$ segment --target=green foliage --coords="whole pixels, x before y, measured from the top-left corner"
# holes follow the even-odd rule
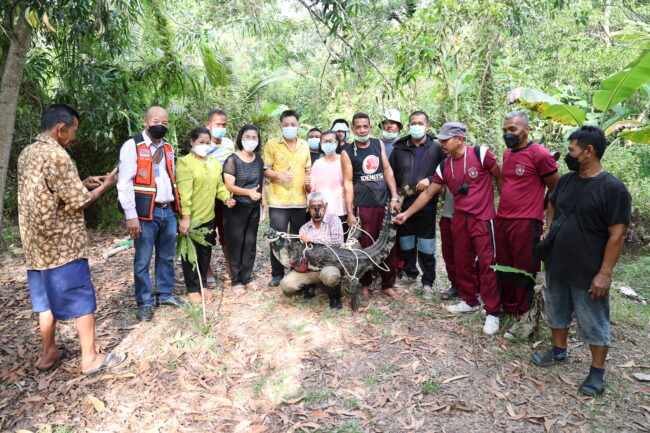
[[[215,230],[204,227],[199,228],[201,222],[197,220],[191,222],[189,231],[185,235],[178,233],[176,241],[176,257],[181,259],[193,265],[193,269],[196,269],[197,265],[197,254],[195,244],[207,246],[212,245],[206,240],[206,236],[213,232]]]
[[[442,385],[438,383],[429,380],[424,382],[420,385],[420,393],[424,395],[430,395],[434,394],[438,392],[442,389]]]
[[[622,70],[602,81],[600,89],[595,92],[593,100],[593,106],[600,111],[606,112],[617,104],[629,98],[644,84],[650,82],[650,50],[644,50],[637,58]]]
[[[535,281],[535,277],[532,273],[516,268],[508,266],[498,265],[493,265],[489,267],[497,271],[508,273],[512,273],[521,274],[527,276],[533,280],[534,281]]]

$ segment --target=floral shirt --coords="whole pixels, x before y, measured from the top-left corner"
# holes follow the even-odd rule
[[[42,270],[55,268],[84,257],[86,244],[86,231],[83,211],[79,209],[93,197],[81,181],[74,163],[64,148],[51,137],[40,134],[34,143],[26,147],[21,153],[18,160],[18,205],[20,232],[28,270]]]
[[[279,173],[289,170],[293,176],[292,182],[282,182],[281,180],[273,179],[269,180],[269,187],[267,191],[268,203],[269,207],[281,208],[305,208],[307,204],[304,186],[305,174],[309,172],[311,165],[311,160],[309,148],[307,142],[301,139],[297,140],[295,150],[292,151],[282,138],[270,139],[264,147],[263,152],[264,169],[270,169]]]
[[[342,224],[340,218],[334,214],[326,213],[321,223],[319,228],[316,228],[312,220],[309,221],[300,228],[299,235],[307,235],[310,242],[328,245],[341,245],[344,241],[344,236]]]

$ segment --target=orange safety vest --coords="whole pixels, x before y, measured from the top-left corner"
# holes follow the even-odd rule
[[[153,220],[156,192],[156,186],[153,163],[153,156],[148,144],[145,142],[142,134],[138,134],[133,137],[136,146],[137,164],[136,175],[133,181],[135,198],[136,210],[139,219],[147,221]],[[173,207],[173,211],[180,212],[180,201],[173,171],[173,149],[168,143],[163,141],[163,149],[168,173],[172,186],[174,198]]]

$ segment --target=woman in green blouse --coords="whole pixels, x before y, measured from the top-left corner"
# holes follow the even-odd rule
[[[190,142],[192,149],[190,153],[178,159],[176,166],[176,180],[179,194],[182,219],[179,228],[179,232],[184,235],[189,231],[192,222],[199,222],[201,227],[206,227],[212,230],[205,238],[210,244],[214,239],[215,216],[214,207],[215,196],[229,207],[235,204],[223,182],[220,163],[214,158],[205,158],[211,147],[210,131],[202,126],[194,129],[190,134]],[[211,245],[206,246],[194,243],[197,253],[198,270],[193,269],[193,265],[183,260],[182,267],[189,300],[193,302],[201,302],[199,278],[205,282],[207,270],[210,260]],[[204,287],[204,295],[209,299],[215,296],[210,290]]]

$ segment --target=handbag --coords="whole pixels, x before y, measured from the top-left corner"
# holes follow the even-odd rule
[[[550,254],[552,250],[554,240],[558,233],[562,225],[576,209],[578,202],[577,198],[581,193],[585,193],[589,184],[576,191],[572,197],[573,205],[569,211],[558,216],[559,217],[554,218],[548,231],[547,236],[543,239],[539,240],[534,249],[535,256],[540,260],[545,262],[550,258]]]

